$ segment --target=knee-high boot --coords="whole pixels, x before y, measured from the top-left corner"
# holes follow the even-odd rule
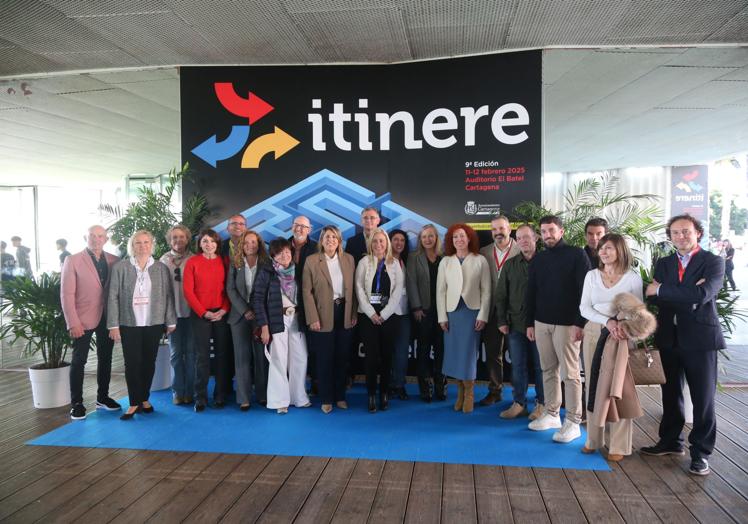
[[[457,381],[458,389],[458,393],[456,402],[454,406],[454,411],[459,411],[463,409],[464,398],[465,390],[464,382],[459,380]]]
[[[464,381],[464,396],[462,408],[463,413],[472,413],[474,406],[474,381]]]

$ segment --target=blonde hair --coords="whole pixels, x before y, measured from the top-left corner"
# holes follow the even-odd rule
[[[189,244],[191,240],[191,232],[188,227],[182,224],[178,224],[173,226],[166,232],[165,237],[167,244],[171,244],[171,238],[174,231],[178,230],[183,232],[186,236],[188,243],[188,247],[189,249]]]
[[[134,242],[136,238],[140,236],[145,235],[149,237],[152,245],[151,254],[152,255],[155,244],[155,239],[152,233],[147,230],[142,229],[138,230],[132,234],[128,241],[128,247],[127,251],[129,256],[134,256]]]
[[[238,244],[238,249],[235,249],[233,261],[232,259],[234,267],[238,269],[243,267],[245,258],[243,244],[248,235],[253,235],[256,237],[258,244],[258,250],[257,254],[258,258],[258,263],[268,261],[268,255],[265,246],[265,242],[259,233],[253,230],[246,230],[242,235]]]
[[[333,225],[325,225],[321,230],[319,235],[318,250],[319,253],[324,253],[323,238],[326,232],[331,232],[335,235],[338,240],[337,254],[340,256],[343,254],[343,241],[341,232],[339,228]]]
[[[434,249],[436,254],[442,254],[442,241],[437,229],[434,224],[429,223],[429,224],[424,225],[418,235],[417,248],[417,254],[425,254],[426,251],[422,244],[421,235],[428,229],[432,229],[436,237],[436,241]]]
[[[394,258],[392,254],[391,242],[389,236],[386,231],[379,227],[377,228],[373,230],[370,236],[366,241],[367,249],[367,253],[370,258],[375,258],[372,252],[371,244],[376,234],[381,234],[386,238],[385,264],[390,264],[393,262]]]

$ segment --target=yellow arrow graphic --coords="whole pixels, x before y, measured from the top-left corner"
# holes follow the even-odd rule
[[[244,152],[241,163],[241,168],[258,168],[260,161],[264,156],[272,151],[276,160],[300,143],[300,142],[288,134],[278,127],[274,127],[274,132],[263,135],[250,143]]]

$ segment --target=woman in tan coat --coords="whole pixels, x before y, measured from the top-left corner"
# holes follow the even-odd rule
[[[317,374],[322,405],[321,409],[326,414],[332,411],[334,401],[340,409],[348,409],[345,398],[347,361],[353,328],[357,320],[357,302],[354,290],[354,280],[355,266],[353,257],[342,250],[342,237],[339,229],[334,226],[325,226],[320,233],[319,253],[309,256],[305,262],[302,281],[302,293],[310,337],[316,356]]]

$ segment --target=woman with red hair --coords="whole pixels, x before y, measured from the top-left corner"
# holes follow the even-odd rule
[[[472,412],[474,403],[474,386],[480,341],[480,333],[485,327],[490,310],[491,290],[490,269],[484,257],[479,254],[479,241],[476,232],[467,224],[455,224],[449,228],[445,236],[445,255],[439,265],[436,288],[436,300],[438,321],[444,333],[444,353],[443,374],[458,379],[458,396],[454,407],[455,411]]]

